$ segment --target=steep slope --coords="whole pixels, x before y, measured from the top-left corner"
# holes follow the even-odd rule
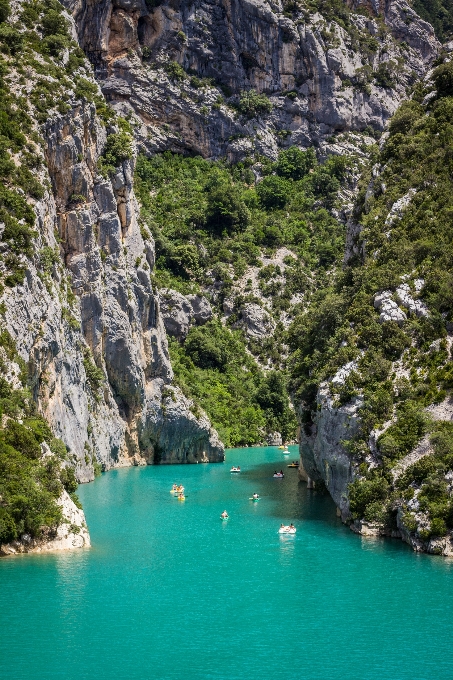
[[[410,86],[424,73],[426,66],[435,56],[438,46],[431,26],[419,18],[408,4],[399,0],[382,3],[311,2],[254,0],[214,4],[198,0],[194,3],[135,0],[65,0],[65,4],[75,17],[80,43],[94,66],[96,76],[107,99],[118,112],[135,112],[139,124],[136,132],[143,148],[152,151],[165,149],[194,151],[206,157],[226,156],[234,162],[256,152],[275,158],[278,146],[323,144],[338,131],[363,130],[382,130]]]
[[[2,425],[0,436],[2,463],[0,544],[26,534],[29,538],[18,549],[41,549],[40,538],[63,537],[57,523],[62,515],[55,504],[59,497],[67,516],[75,513],[61,495],[65,470],[74,468],[77,481],[90,481],[97,470],[123,465],[223,460],[223,446],[203,412],[195,415],[193,402],[172,385],[173,375],[168,354],[166,335],[149,275],[154,263],[154,241],[142,237],[132,183],[135,160],[135,148],[130,125],[110,112],[91,74],[91,68],[74,39],[75,29],[59,2],[2,4],[0,13],[1,87],[2,92],[0,137],[2,186],[0,194],[1,266],[0,311],[2,318],[1,348],[5,380],[2,390]],[[49,510],[41,525],[26,529],[26,508],[20,506],[19,494],[46,494],[46,474],[49,478]],[[40,450],[54,435],[62,441],[58,457],[46,462],[46,448]],[[18,455],[33,459],[24,478],[15,462]],[[8,444],[10,423],[20,424],[21,438]],[[22,389],[15,368],[22,361],[22,383],[29,390],[16,399],[14,391]],[[40,422],[49,424],[37,434],[33,424],[37,407]],[[35,439],[31,455],[25,441]]]
[[[453,64],[448,55],[410,101],[401,106],[390,124],[389,133],[362,180],[362,186],[350,226],[350,248],[346,265],[333,283],[320,294],[318,306],[296,322],[292,330],[293,375],[302,403],[303,435],[301,443],[302,474],[324,483],[352,528],[363,533],[387,533],[403,537],[414,549],[445,554],[453,554],[452,446],[451,363],[452,298],[451,262],[451,151],[453,123]]]

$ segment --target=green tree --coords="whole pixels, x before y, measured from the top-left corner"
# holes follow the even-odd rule
[[[284,150],[279,153],[278,159],[274,166],[277,175],[294,180],[299,180],[306,176],[317,164],[316,154],[312,147],[304,151],[296,147],[291,147],[288,149]]]
[[[263,207],[270,209],[279,209],[284,208],[289,198],[291,185],[285,178],[273,175],[264,178],[258,185],[256,190]]]

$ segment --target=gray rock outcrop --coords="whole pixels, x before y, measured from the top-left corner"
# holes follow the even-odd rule
[[[195,323],[199,325],[203,325],[213,318],[213,311],[211,306],[208,300],[205,296],[199,295],[188,295],[187,298],[191,305],[192,309],[192,313],[191,315]]]
[[[421,20],[405,0],[378,1],[367,7],[366,14],[350,14],[351,33],[339,24],[315,13],[308,17],[300,13],[290,17],[279,0],[274,3],[251,0],[213,5],[205,0],[198,0],[192,5],[163,2],[152,8],[145,1],[63,0],[75,18],[80,43],[93,64],[104,94],[116,109],[137,113],[139,142],[150,150],[189,149],[208,157],[227,156],[235,162],[254,151],[274,158],[280,144],[307,146],[327,139],[338,131],[363,130],[369,126],[382,130],[402,99],[415,74],[422,75],[440,47],[429,24]],[[241,91],[251,89],[268,94],[273,105],[271,112],[252,121],[236,114],[232,107]],[[381,15],[389,29],[388,33],[381,32],[378,21],[369,16],[368,9]],[[373,46],[365,54],[353,36],[359,34]],[[178,63],[188,73],[196,73],[196,79],[175,68]],[[288,131],[283,143],[276,132]],[[360,1],[354,5],[360,13]]]
[[[358,430],[360,423],[358,411],[363,402],[360,398],[356,398],[350,403],[340,407],[336,407],[329,388],[329,383],[322,383],[319,388],[317,398],[317,408],[314,421],[310,428],[310,432],[302,428],[299,448],[301,461],[299,472],[300,477],[309,483],[319,480],[323,481],[345,520],[349,518],[348,484],[354,480],[354,474],[351,459],[344,447],[343,442],[352,438]]]
[[[394,321],[400,325],[407,319],[406,314],[400,309],[398,305],[393,299],[393,293],[390,291],[384,291],[381,293],[375,295],[374,302],[374,307],[380,311],[379,321],[382,323],[386,321]]]
[[[132,183],[134,161],[124,161],[111,178],[106,179],[99,174],[97,164],[106,140],[106,132],[97,119],[94,105],[77,101],[68,113],[49,120],[44,131],[48,178],[52,188],[36,206],[38,239],[37,257],[27,263],[26,277],[21,285],[3,290],[1,301],[5,307],[5,324],[23,359],[28,363],[34,398],[55,432],[66,444],[79,481],[89,481],[94,478],[93,465],[97,460],[105,470],[118,466],[157,462],[187,462],[201,457],[211,461],[223,460],[223,446],[204,415],[193,416],[194,405],[176,390],[177,417],[170,421],[164,406],[165,388],[171,385],[173,376],[158,299],[151,286],[150,269],[154,263],[153,241],[143,239],[137,220],[138,210]],[[44,278],[39,270],[39,254],[44,247],[60,253],[51,275]],[[176,428],[172,436],[167,433],[170,427]],[[141,441],[146,432],[146,445]]]
[[[165,328],[168,334],[177,338],[183,339],[187,336],[189,329],[192,313],[192,306],[186,297],[177,291],[162,288],[159,292],[160,308]]]
[[[241,318],[232,326],[235,328],[243,328],[247,335],[253,338],[259,339],[272,334],[275,329],[275,322],[266,310],[256,303],[245,303],[241,308]]]
[[[163,289],[159,290],[160,312],[163,320],[166,332],[170,335],[180,339],[185,339],[188,333],[190,326],[195,324],[202,325],[208,322],[213,316],[213,312],[210,304],[206,297],[199,295],[189,295],[185,296],[178,292],[170,289]]]

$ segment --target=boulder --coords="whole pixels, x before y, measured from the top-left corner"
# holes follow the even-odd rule
[[[246,303],[241,310],[242,315],[240,320],[234,324],[234,328],[243,328],[248,335],[253,338],[260,338],[272,334],[275,328],[275,323],[271,316],[261,307],[255,303]]]
[[[387,321],[394,321],[400,325],[407,319],[406,314],[401,310],[396,302],[392,298],[392,291],[385,291],[376,295],[374,301],[374,307],[380,311],[380,315],[379,319],[380,323]]]
[[[213,312],[210,304],[206,297],[199,295],[188,295],[187,298],[192,308],[192,318],[197,324],[202,325],[206,323],[213,318]]]
[[[166,330],[168,334],[179,339],[185,339],[188,333],[193,311],[192,306],[186,297],[179,292],[169,289],[162,289],[159,293],[160,307],[160,311],[164,324]]]

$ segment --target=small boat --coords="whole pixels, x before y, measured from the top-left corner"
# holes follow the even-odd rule
[[[299,464],[295,462],[293,462],[289,464],[286,466],[289,468],[298,468],[299,466]]]
[[[262,499],[258,496],[259,497],[250,497],[249,500],[251,500],[255,502],[260,500]]]
[[[282,526],[284,527],[280,527],[278,534],[294,535],[296,532],[296,528],[293,526]]]
[[[226,516],[221,515],[220,518],[223,521],[225,521],[229,520],[229,516],[228,515]]]
[[[284,474],[282,473],[274,473],[273,476],[275,478],[283,478],[284,476]]]
[[[174,486],[170,491],[170,493],[175,494],[184,494],[185,488],[181,485],[178,486]]]
[[[290,453],[289,449],[286,447],[283,451],[283,455],[289,455]]]
[[[184,501],[186,500],[186,496],[182,494],[179,494],[177,498],[180,501]]]
[[[241,470],[239,466],[237,467],[233,466],[230,470],[231,473],[237,473],[241,472]]]
[[[282,449],[282,451],[285,447],[282,445],[277,447],[279,448],[277,449]]]

